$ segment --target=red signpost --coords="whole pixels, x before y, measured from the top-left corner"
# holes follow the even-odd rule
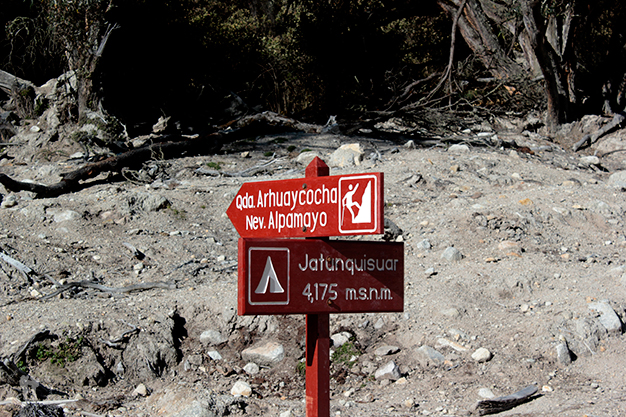
[[[249,183],[243,185],[228,209],[227,214],[242,238],[239,242],[238,314],[306,314],[306,417],[330,417],[329,366],[329,314],[363,312],[403,312],[404,281],[404,247],[402,243],[342,241],[323,239],[275,239],[279,237],[323,237],[362,234],[379,234],[383,232],[383,173],[377,173],[340,176],[329,176],[329,168],[321,159],[316,158],[306,167],[306,178],[289,180]]]
[[[382,192],[383,188],[383,173],[370,173],[340,176],[311,177],[274,181],[244,183],[226,212],[242,238],[261,237],[320,237],[365,234],[381,234],[384,229]]]

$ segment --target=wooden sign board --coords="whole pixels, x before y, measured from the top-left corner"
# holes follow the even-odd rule
[[[239,239],[239,289],[238,306],[240,315],[255,314],[299,314],[381,312],[403,312],[404,282],[404,243],[348,241],[313,239]]]
[[[298,237],[318,237],[369,234],[380,234],[384,232],[383,206],[383,173],[365,173],[352,175],[315,177],[259,182],[250,182],[243,184],[227,210],[227,215],[242,238]]]

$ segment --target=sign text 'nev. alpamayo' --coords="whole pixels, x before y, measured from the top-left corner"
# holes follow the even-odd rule
[[[383,210],[383,173],[368,173],[351,175],[319,177],[244,183],[226,212],[242,238],[274,237],[315,237],[366,234],[380,234],[384,231]]]
[[[403,312],[404,243],[339,241],[331,241],[319,239],[239,239],[239,314],[291,314],[381,312]]]

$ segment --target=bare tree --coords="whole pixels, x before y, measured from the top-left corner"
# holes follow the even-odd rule
[[[79,119],[88,110],[98,110],[100,103],[100,98],[96,89],[99,75],[98,68],[99,62],[112,31],[118,27],[114,24],[107,22],[106,15],[113,6],[113,0],[45,0],[43,11],[46,15],[48,23],[56,41],[60,43],[64,50],[69,69],[77,74],[77,107]]]

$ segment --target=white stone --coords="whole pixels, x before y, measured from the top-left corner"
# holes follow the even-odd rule
[[[243,369],[247,374],[251,375],[255,375],[259,373],[260,371],[260,369],[258,365],[252,362],[248,363],[243,367]]]
[[[141,383],[134,389],[133,393],[137,395],[144,396],[145,396],[148,394],[147,387],[142,383]]]
[[[221,360],[223,359],[221,355],[218,351],[212,350],[213,351],[208,351],[207,354],[211,359],[216,361]]]
[[[340,147],[330,156],[329,166],[342,168],[352,166],[359,165],[363,159],[364,152],[360,144],[356,143],[350,144],[345,144]]]
[[[322,158],[322,156],[319,152],[315,151],[307,151],[300,153],[295,159],[296,162],[301,165],[308,166],[312,161],[314,159],[317,157]]]
[[[487,388],[480,388],[478,392],[478,395],[483,398],[487,399],[491,399],[496,397],[495,396],[491,389]]]
[[[383,379],[398,380],[401,376],[399,368],[394,361],[390,361],[375,371],[375,379],[379,380]]]
[[[470,151],[470,149],[467,145],[463,144],[456,144],[452,145],[448,148],[448,152],[459,153],[466,153]]]
[[[471,356],[476,362],[481,363],[489,361],[492,357],[491,353],[488,349],[484,348],[478,348]]]
[[[250,385],[247,382],[243,381],[237,381],[233,386],[231,390],[231,394],[234,396],[243,396],[248,397],[252,394],[252,390]]]
[[[249,362],[253,362],[263,366],[272,366],[281,362],[284,358],[284,347],[280,344],[276,342],[268,342],[262,345],[245,349],[242,353],[242,360]]]
[[[340,333],[332,334],[331,339],[333,343],[332,346],[336,348],[341,346],[348,342],[351,336],[352,336],[350,333],[346,332],[342,332]]]

